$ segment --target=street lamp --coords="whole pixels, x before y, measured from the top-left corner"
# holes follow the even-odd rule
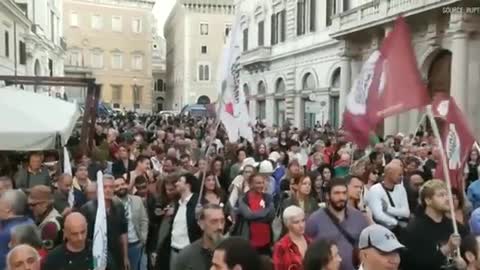
[[[135,76],[133,79],[133,111],[136,112],[136,107],[138,103],[138,92],[137,83],[137,79]]]

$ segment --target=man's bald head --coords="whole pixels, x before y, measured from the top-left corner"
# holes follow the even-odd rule
[[[74,225],[83,224],[86,226],[87,222],[85,217],[80,213],[76,212],[74,212],[66,216],[64,223],[64,228],[66,228],[70,227]]]
[[[392,160],[392,162],[391,162],[385,166],[384,171],[384,180],[390,182],[394,184],[400,184],[402,179],[401,177],[403,174],[403,167],[401,161],[400,162]]]
[[[87,222],[85,217],[81,213],[75,212],[68,215],[65,220],[64,225],[64,236],[70,248],[77,251],[81,251],[85,248],[87,236]]]

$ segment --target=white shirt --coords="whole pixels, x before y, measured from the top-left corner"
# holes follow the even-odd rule
[[[128,223],[128,243],[135,243],[139,241],[140,241],[134,225],[132,221],[132,208],[131,204],[132,204],[131,198],[127,195],[127,199],[123,201],[122,199],[123,204],[124,202],[125,213]]]
[[[172,229],[171,247],[177,249],[182,249],[189,245],[190,245],[190,240],[188,235],[187,214],[187,205],[193,194],[191,194],[184,200],[179,200],[179,205],[178,210],[174,218]]]
[[[409,218],[410,214],[410,210],[409,208],[407,194],[403,183],[395,185],[393,191],[389,191],[389,193],[395,206],[392,206],[388,197],[387,192],[382,185],[382,183],[377,183],[371,187],[368,191],[367,195],[366,204],[371,210],[373,215],[374,220],[382,225],[389,227],[395,227],[398,223],[398,218]],[[382,201],[386,202],[388,206],[387,210],[384,213],[382,205]]]

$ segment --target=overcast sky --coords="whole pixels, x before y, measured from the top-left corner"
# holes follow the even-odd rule
[[[163,36],[163,27],[165,23],[165,22],[169,15],[171,10],[173,7],[176,0],[157,0],[153,10],[158,24],[157,26],[159,31],[159,34]]]

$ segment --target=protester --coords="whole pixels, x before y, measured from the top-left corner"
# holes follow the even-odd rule
[[[244,270],[257,270],[261,269],[262,263],[260,257],[256,251],[252,247],[249,241],[243,238],[237,237],[230,237],[221,242],[216,248],[212,258],[212,266],[209,270],[235,270],[239,269]]]
[[[22,191],[18,190],[6,190],[0,197],[0,269],[4,269],[6,265],[6,261],[5,258],[10,249],[11,233],[17,226],[23,225],[34,224],[32,220],[25,215],[25,211],[27,207],[27,199],[25,195]]]
[[[43,185],[38,185],[31,188],[28,198],[28,205],[33,214],[36,223],[40,230],[41,237],[45,247],[49,250],[52,249],[61,243],[63,239],[62,232],[62,228],[63,220],[61,215],[53,206],[53,195],[51,191],[51,188]]]
[[[197,192],[198,188],[198,179],[191,174],[183,174],[176,183],[176,189],[181,199],[175,204],[175,211],[173,217],[170,238],[171,252],[170,265],[170,269],[174,270],[177,261],[177,257],[181,250],[197,240],[201,237],[201,230],[197,222],[195,213],[198,202],[199,196]]]
[[[11,178],[7,176],[0,176],[0,197],[5,191],[13,189],[13,182]]]
[[[7,267],[8,270],[22,270],[26,269],[31,270],[40,270],[41,264],[39,255],[35,249],[27,245],[19,245],[14,248],[10,251],[6,257],[6,260],[8,264]]]
[[[293,183],[296,188],[296,192],[294,193],[282,203],[282,209],[285,209],[291,205],[295,205],[301,207],[305,213],[307,217],[309,216],[318,209],[318,204],[316,200],[312,195],[312,182],[309,176],[301,176],[293,179]]]
[[[51,181],[48,169],[42,165],[43,161],[43,154],[36,152],[31,152],[28,158],[28,163],[26,167],[19,169],[18,173],[16,174],[15,179],[16,188],[23,189],[27,190],[37,185],[44,185],[49,186]]]
[[[259,174],[255,174],[250,177],[249,182],[250,189],[238,202],[238,214],[233,234],[248,239],[254,248],[262,255],[271,255],[272,237],[273,233],[271,225],[275,215],[275,211],[273,197],[269,194],[264,192],[265,188],[265,177]]]
[[[342,179],[335,179],[329,182],[327,197],[328,199],[326,208],[321,208],[312,214],[307,221],[306,226],[306,235],[313,240],[319,240],[321,239],[334,241],[339,250],[342,261],[340,269],[345,270],[354,270],[358,265],[358,255],[355,251],[357,247],[358,238],[362,230],[368,226],[368,221],[361,211],[359,211],[347,205],[347,188],[346,181]]]
[[[43,262],[46,257],[48,253],[47,249],[44,248],[43,245],[39,230],[34,224],[23,224],[15,227],[12,231],[10,244],[12,248],[13,247],[24,244],[28,245],[34,248],[38,253],[42,262]]]
[[[145,207],[141,198],[137,196],[128,194],[128,185],[123,178],[119,178],[114,181],[114,188],[116,197],[123,203],[125,215],[128,223],[128,231],[127,235],[128,239],[128,251],[130,270],[136,270],[145,269],[147,263],[146,258],[145,247],[147,239],[149,219]]]
[[[68,214],[74,210],[77,210],[86,203],[86,198],[82,191],[78,189],[73,186],[73,181],[72,177],[68,174],[60,175],[57,183],[58,189],[54,192],[53,196],[54,200],[54,208],[60,213],[64,216]]]
[[[319,240],[311,244],[306,251],[305,256],[303,260],[303,270],[339,270],[342,259],[339,254],[339,250],[333,241]]]
[[[85,192],[85,191],[87,187],[91,182],[91,181],[88,177],[88,169],[87,165],[83,164],[78,164],[76,167],[75,176],[73,179],[73,183],[72,183],[74,188],[83,192]]]
[[[437,270],[443,269],[452,265],[451,259],[455,250],[459,247],[462,237],[466,235],[466,230],[462,225],[457,224],[460,235],[455,235],[453,231],[452,220],[445,215],[450,210],[447,187],[444,181],[434,179],[427,182],[423,185],[420,191],[420,200],[423,211],[419,212],[410,222],[402,235],[401,242],[407,247],[402,257],[402,268],[412,270],[422,270],[426,269]]]
[[[202,270],[209,270],[211,266],[213,252],[215,248],[223,239],[223,235],[225,227],[225,216],[223,212],[223,208],[217,204],[205,204],[200,211],[198,220],[199,225],[203,232],[202,237],[185,248],[178,254],[174,270],[187,270],[191,269]]]
[[[110,175],[103,175],[103,181],[104,197],[107,219],[107,226],[108,252],[112,259],[117,265],[119,270],[125,270],[129,269],[128,244],[128,220],[127,220],[123,204],[114,198],[114,178]],[[93,240],[94,234],[94,228],[98,204],[98,200],[96,199],[88,202],[79,210],[86,217],[88,228],[88,239]]]
[[[410,216],[410,211],[407,194],[404,186],[401,182],[403,173],[402,166],[393,161],[385,167],[384,171],[385,175],[383,181],[372,186],[369,190],[366,204],[371,210],[373,215],[373,219],[378,223],[388,228],[397,233],[408,224],[408,219]]]
[[[273,261],[275,269],[276,270],[302,269],[302,261],[308,246],[310,240],[304,236],[305,230],[305,213],[302,208],[293,205],[286,208],[283,212],[283,222],[288,229],[288,233],[275,244],[273,251]]]
[[[393,232],[390,231],[386,228],[380,225],[375,224],[369,226],[362,231],[359,238],[358,247],[360,250],[360,257],[361,263],[360,270],[395,270],[399,269],[400,261],[400,250],[404,248],[404,247],[397,239]],[[423,268],[427,270],[431,268]],[[410,269],[409,267],[404,269]]]

